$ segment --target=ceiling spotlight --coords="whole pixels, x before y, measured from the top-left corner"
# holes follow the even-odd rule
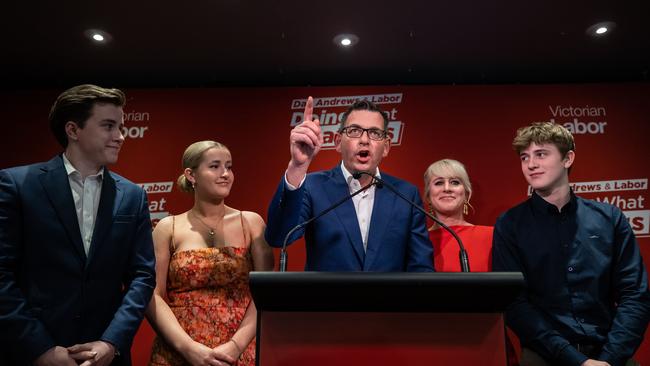
[[[344,48],[349,48],[355,45],[359,42],[359,37],[353,34],[339,34],[333,38],[333,42],[338,46]]]
[[[84,35],[95,43],[98,44],[102,44],[107,43],[112,40],[112,36],[108,33],[102,30],[96,29],[89,29],[85,31],[84,30]]]
[[[610,21],[606,21],[604,22],[600,22],[592,25],[585,30],[586,34],[593,37],[601,37],[611,32],[615,28],[616,24]]]

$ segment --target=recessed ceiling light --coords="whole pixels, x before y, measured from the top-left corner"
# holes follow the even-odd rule
[[[102,30],[96,29],[89,29],[85,31],[84,30],[84,35],[95,43],[98,44],[102,44],[107,43],[112,40],[112,36],[108,33]]]
[[[349,48],[355,45],[359,42],[359,37],[353,34],[338,34],[340,35],[336,35],[333,39],[333,42],[338,46],[344,48]]]
[[[612,32],[616,25],[614,22],[608,21],[600,22],[592,25],[585,30],[586,34],[593,37],[601,37],[607,34]]]

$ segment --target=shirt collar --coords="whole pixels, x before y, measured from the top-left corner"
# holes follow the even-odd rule
[[[352,187],[352,183],[354,179],[355,180],[351,173],[347,170],[342,161],[340,166],[345,180],[349,187]],[[378,166],[376,169],[375,176],[381,178],[381,176]]]
[[[571,188],[570,191],[570,200],[562,208],[561,213],[556,206],[550,203],[545,200],[534,191],[531,196],[531,202],[533,207],[538,211],[544,213],[550,213],[554,214],[574,212],[577,206],[576,203],[576,196]]]
[[[80,172],[74,167],[67,157],[65,153],[63,153],[62,156],[65,169],[68,176],[74,175],[78,175],[80,177],[82,176]],[[99,178],[103,178],[104,168],[105,167],[101,167],[97,174],[93,175],[91,175],[91,178],[95,176]]]

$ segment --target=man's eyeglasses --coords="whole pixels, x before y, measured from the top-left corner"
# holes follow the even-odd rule
[[[367,132],[368,136],[371,140],[383,140],[386,136],[386,131],[376,128],[363,128],[356,126],[349,126],[342,129],[341,132],[344,133],[347,137],[354,138],[360,138],[364,132]]]

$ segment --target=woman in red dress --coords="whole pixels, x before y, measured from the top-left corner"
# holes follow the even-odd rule
[[[471,272],[490,272],[492,267],[492,248],[493,226],[472,225],[465,218],[471,205],[472,187],[468,174],[463,164],[453,159],[442,159],[430,165],[424,175],[426,201],[429,205],[431,213],[456,232],[461,239],[468,254]],[[429,235],[434,247],[434,266],[437,272],[460,272],[459,247],[455,239],[444,229],[435,224],[429,230]],[[508,364],[514,366],[518,365],[518,356],[520,352],[519,342],[515,334],[508,328],[506,342],[508,358]]]
[[[430,165],[426,171],[424,177],[426,201],[430,207],[431,213],[456,232],[461,239],[468,254],[471,272],[486,272],[491,270],[491,260],[493,226],[474,225],[466,221],[465,217],[471,207],[470,200],[472,193],[471,183],[464,165],[458,161],[450,159],[442,159]],[[455,239],[444,229],[435,224],[429,228],[431,242],[434,247],[434,268],[440,272],[460,272],[459,247]]]

